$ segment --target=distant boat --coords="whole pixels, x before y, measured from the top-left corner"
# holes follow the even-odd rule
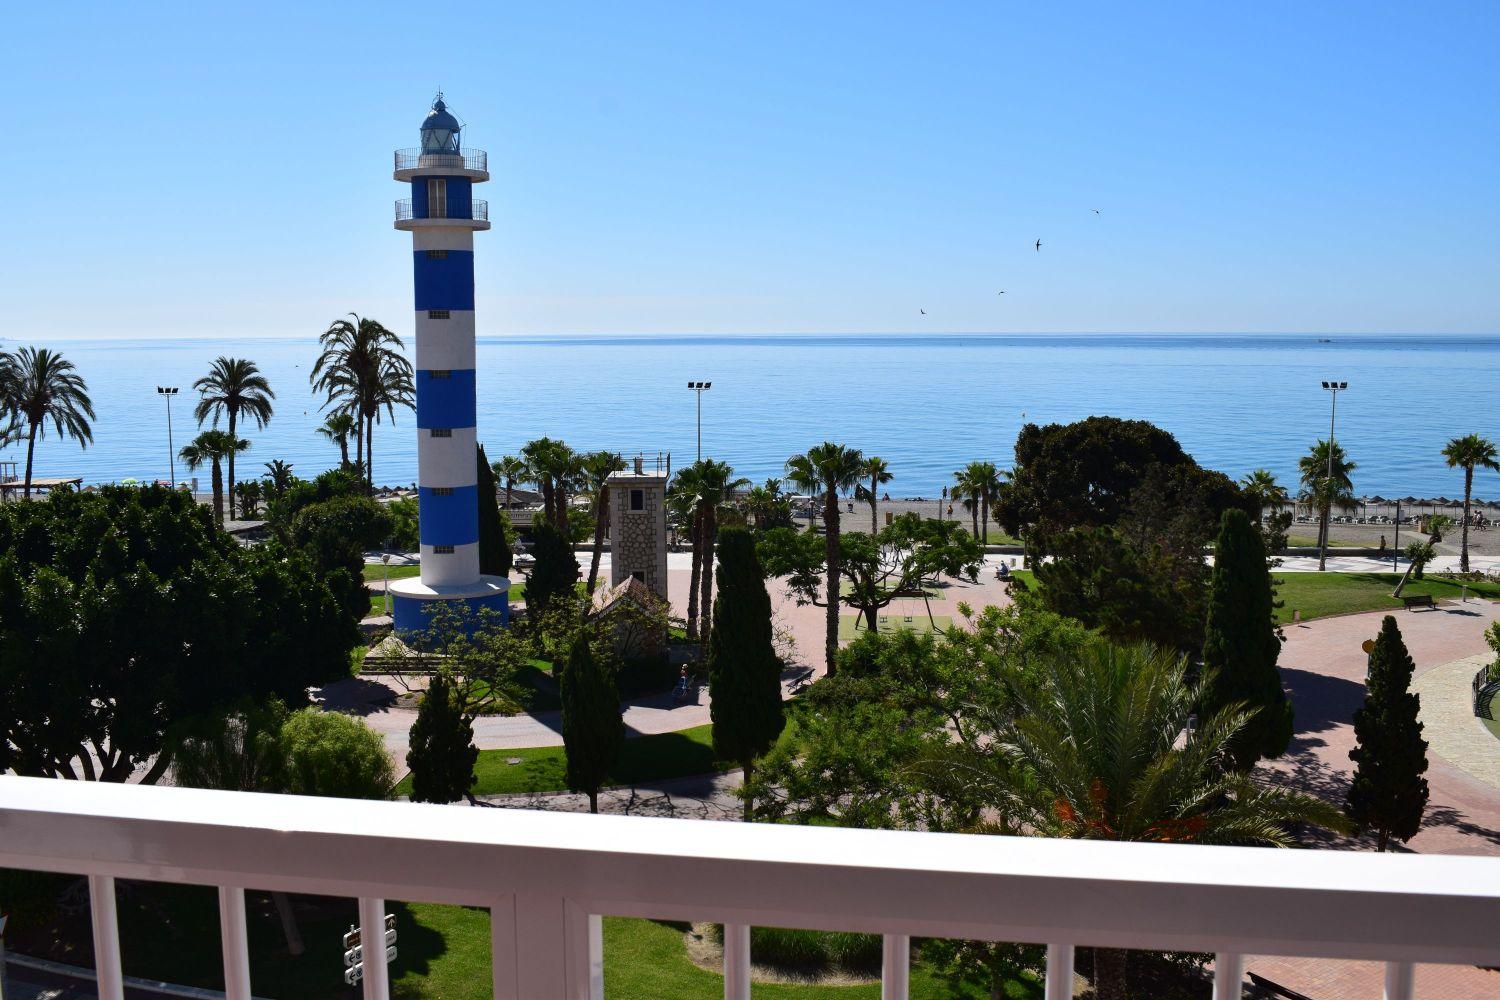
[[[1330,339],[1324,338],[1319,338],[1317,342],[1325,344],[1334,342]]]

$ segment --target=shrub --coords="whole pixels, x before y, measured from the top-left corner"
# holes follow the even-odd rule
[[[877,935],[846,932],[829,932],[757,926],[751,928],[751,953],[757,963],[792,968],[805,971],[838,970],[854,972],[873,972],[880,967],[882,955],[882,938]],[[722,925],[715,924],[711,932],[713,938],[722,943]]]
[[[282,728],[282,740],[287,756],[286,792],[293,794],[372,799],[388,799],[396,783],[393,766],[380,735],[357,719],[309,707],[291,715]]]

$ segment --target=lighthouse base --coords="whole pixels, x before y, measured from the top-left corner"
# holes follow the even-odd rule
[[[390,582],[390,592],[393,602],[393,623],[395,632],[404,637],[416,636],[430,629],[436,609],[443,606],[458,606],[469,634],[483,624],[509,625],[509,580],[502,577],[483,576],[473,584],[432,586],[421,583],[419,577]]]

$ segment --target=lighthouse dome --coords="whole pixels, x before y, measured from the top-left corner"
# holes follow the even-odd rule
[[[459,148],[460,123],[448,110],[440,95],[434,102],[421,127],[422,148],[425,153],[456,153]]]

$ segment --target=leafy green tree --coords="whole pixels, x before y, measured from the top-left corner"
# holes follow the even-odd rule
[[[274,393],[256,365],[248,360],[221,356],[211,364],[209,374],[195,381],[192,387],[201,394],[194,412],[200,427],[210,415],[216,428],[221,415],[227,419],[227,432],[231,440],[238,440],[237,423],[241,417],[253,418],[258,428],[263,428],[271,417]],[[231,449],[227,456],[228,493],[230,498],[229,517],[235,519],[235,451],[241,449]]]
[[[1354,713],[1356,745],[1349,753],[1355,767],[1346,807],[1349,816],[1360,830],[1375,830],[1378,850],[1385,851],[1393,839],[1406,842],[1419,831],[1429,795],[1428,783],[1424,775],[1428,768],[1427,743],[1422,737],[1423,725],[1419,720],[1420,698],[1409,690],[1414,666],[1394,616],[1386,615],[1370,655],[1364,704]]]
[[[359,720],[344,714],[308,707],[291,714],[282,728],[282,739],[287,755],[287,777],[285,791],[291,794],[346,798],[385,799],[390,797],[396,784],[394,769],[380,734]]]
[[[360,641],[356,625],[340,613],[333,594],[304,553],[272,543],[251,549],[213,528],[209,513],[182,492],[154,486],[144,488],[104,487],[92,493],[59,492],[40,502],[0,505],[0,691],[0,753],[19,774],[126,781],[144,767],[143,782],[156,782],[171,764],[170,730],[190,719],[219,712],[243,701],[277,697],[291,704],[306,704],[306,688],[347,673],[349,651]]]
[[[420,545],[419,518],[419,500],[411,497],[401,497],[389,501],[383,506],[390,520],[391,531],[386,543],[389,548],[401,552],[418,552]]]
[[[211,429],[202,432],[180,450],[179,456],[190,470],[196,470],[206,463],[211,465],[211,484],[215,522],[222,528],[225,521],[225,510],[224,501],[225,491],[221,462],[232,457],[236,452],[247,450],[250,443],[243,439],[237,439],[225,431]]]
[[[419,802],[450,803],[470,796],[476,778],[474,772],[479,750],[474,746],[472,721],[464,716],[449,671],[440,668],[431,678],[410,732],[410,747],[406,759],[412,778],[411,800]]]
[[[1465,473],[1460,571],[1467,573],[1470,569],[1468,540],[1474,475],[1476,468],[1487,468],[1500,473],[1500,453],[1493,442],[1477,434],[1470,434],[1449,441],[1443,450],[1443,455],[1449,467],[1463,468]]]
[[[546,612],[551,604],[559,598],[570,599],[575,593],[580,571],[571,543],[548,521],[537,521],[532,528],[534,565],[528,578],[525,597],[528,612]]]
[[[1319,571],[1325,570],[1331,512],[1335,507],[1346,512],[1356,509],[1351,476],[1358,464],[1348,459],[1342,445],[1319,439],[1310,449],[1308,454],[1299,459],[1299,472],[1304,489],[1302,498],[1317,509],[1319,517]]]
[[[1260,758],[1276,758],[1287,750],[1293,731],[1293,708],[1287,699],[1277,665],[1281,643],[1274,621],[1272,585],[1260,536],[1242,510],[1225,511],[1215,551],[1215,563],[1211,578],[1203,661],[1206,674],[1203,711],[1211,715],[1236,705],[1254,712],[1227,746],[1227,763],[1237,771],[1248,772]]]
[[[364,617],[370,606],[368,592],[363,579],[364,552],[383,543],[391,534],[391,522],[382,505],[367,496],[346,494],[303,507],[291,520],[290,541],[309,555],[319,576],[326,581],[350,620],[356,623]]]
[[[45,437],[45,425],[50,421],[60,438],[73,437],[84,449],[92,440],[91,422],[95,417],[85,380],[77,373],[74,365],[60,354],[45,348],[24,347],[13,353],[0,351],[0,415],[8,418],[13,426],[0,431],[0,443],[6,443],[17,426],[24,425],[26,429],[27,450],[23,484],[23,497],[30,498],[35,444],[38,436]]]
[[[281,460],[273,460],[264,464],[265,471],[263,478],[267,484],[267,490],[268,500],[281,500],[296,478],[293,473],[291,465]]]
[[[575,641],[560,683],[562,710],[562,730],[566,759],[566,783],[570,790],[588,794],[591,813],[598,813],[598,791],[616,763],[625,735],[618,692],[612,671],[594,655],[587,636],[581,634]]]
[[[1143,553],[1129,545],[1117,530],[1110,528],[1081,528],[1055,535],[1050,543],[1051,557],[1034,568],[1042,600],[1050,610],[1078,621],[1118,642],[1148,641],[1171,648],[1195,648],[1202,639],[1202,617],[1195,613],[1202,596],[1179,587],[1163,572],[1151,546]]]
[[[786,477],[808,493],[823,493],[822,516],[825,532],[826,625],[825,634],[825,668],[831,676],[836,670],[838,639],[840,568],[840,525],[839,494],[853,488],[861,477],[864,461],[861,451],[832,442],[825,442],[787,460]]]
[[[232,708],[223,714],[212,714],[193,718],[174,728],[171,771],[173,784],[182,787],[252,792],[279,792],[285,787],[287,763],[280,732],[289,714],[282,701],[271,699]]]
[[[509,519],[499,511],[497,486],[493,470],[485,457],[484,446],[480,444],[477,451],[478,469],[478,516],[480,573],[507,578],[511,569],[513,557],[512,548],[514,540],[509,531]]]
[[[708,650],[708,665],[714,750],[718,759],[740,762],[747,784],[753,777],[754,763],[775,743],[785,724],[780,681],[781,665],[773,644],[772,608],[752,536],[743,528],[729,528],[720,533],[718,542],[719,588],[713,607],[713,621]],[[749,822],[752,812],[752,799],[744,797],[744,819]]]

